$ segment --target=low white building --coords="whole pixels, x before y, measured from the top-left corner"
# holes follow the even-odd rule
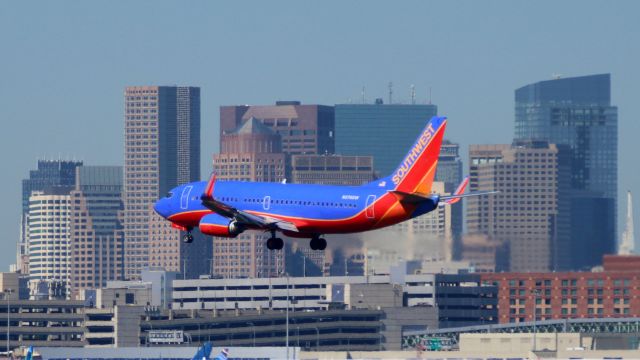
[[[380,284],[389,283],[389,276],[349,276],[345,277],[308,277],[237,279],[217,279],[173,280],[173,298],[172,309],[204,309],[223,310],[246,309],[286,309],[288,303],[291,310],[318,310],[327,309],[331,303],[345,303],[345,294],[348,290],[349,284]]]

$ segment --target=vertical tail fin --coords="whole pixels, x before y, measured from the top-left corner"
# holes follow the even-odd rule
[[[390,178],[394,185],[396,190],[408,193],[430,194],[431,188],[435,174],[438,159],[446,125],[446,117],[440,117],[434,116],[427,124],[399,166],[392,174]]]

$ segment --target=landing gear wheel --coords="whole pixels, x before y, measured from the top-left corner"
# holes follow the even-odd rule
[[[279,238],[272,237],[268,239],[266,244],[268,249],[271,250],[281,250],[284,246],[284,241],[280,238]]]
[[[325,250],[327,245],[326,239],[317,237],[318,238],[312,238],[310,242],[310,248],[313,250]]]
[[[282,250],[284,246],[284,242],[283,239],[279,238],[275,238],[275,245],[274,249],[277,250]]]
[[[182,240],[184,243],[192,243],[194,239],[192,234],[190,233],[185,233],[187,234],[183,235]]]
[[[275,249],[274,244],[274,238],[269,238],[266,243],[266,245],[269,250],[273,250]]]

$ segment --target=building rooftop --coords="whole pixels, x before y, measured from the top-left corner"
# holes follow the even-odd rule
[[[263,124],[257,119],[255,117],[251,117],[238,127],[228,134],[255,134],[274,135],[276,134],[273,130]]]

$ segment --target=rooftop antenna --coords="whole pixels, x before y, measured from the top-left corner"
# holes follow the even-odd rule
[[[432,103],[432,89],[433,88],[429,87],[429,93],[428,104],[431,105]]]
[[[392,104],[393,88],[393,83],[391,82],[388,83],[389,95],[389,104]]]
[[[361,93],[362,97],[362,104],[365,104],[366,103],[365,96],[365,88],[363,85]]]
[[[414,105],[415,105],[416,95],[415,89],[415,85],[413,83],[410,87],[411,91],[411,104]]]

